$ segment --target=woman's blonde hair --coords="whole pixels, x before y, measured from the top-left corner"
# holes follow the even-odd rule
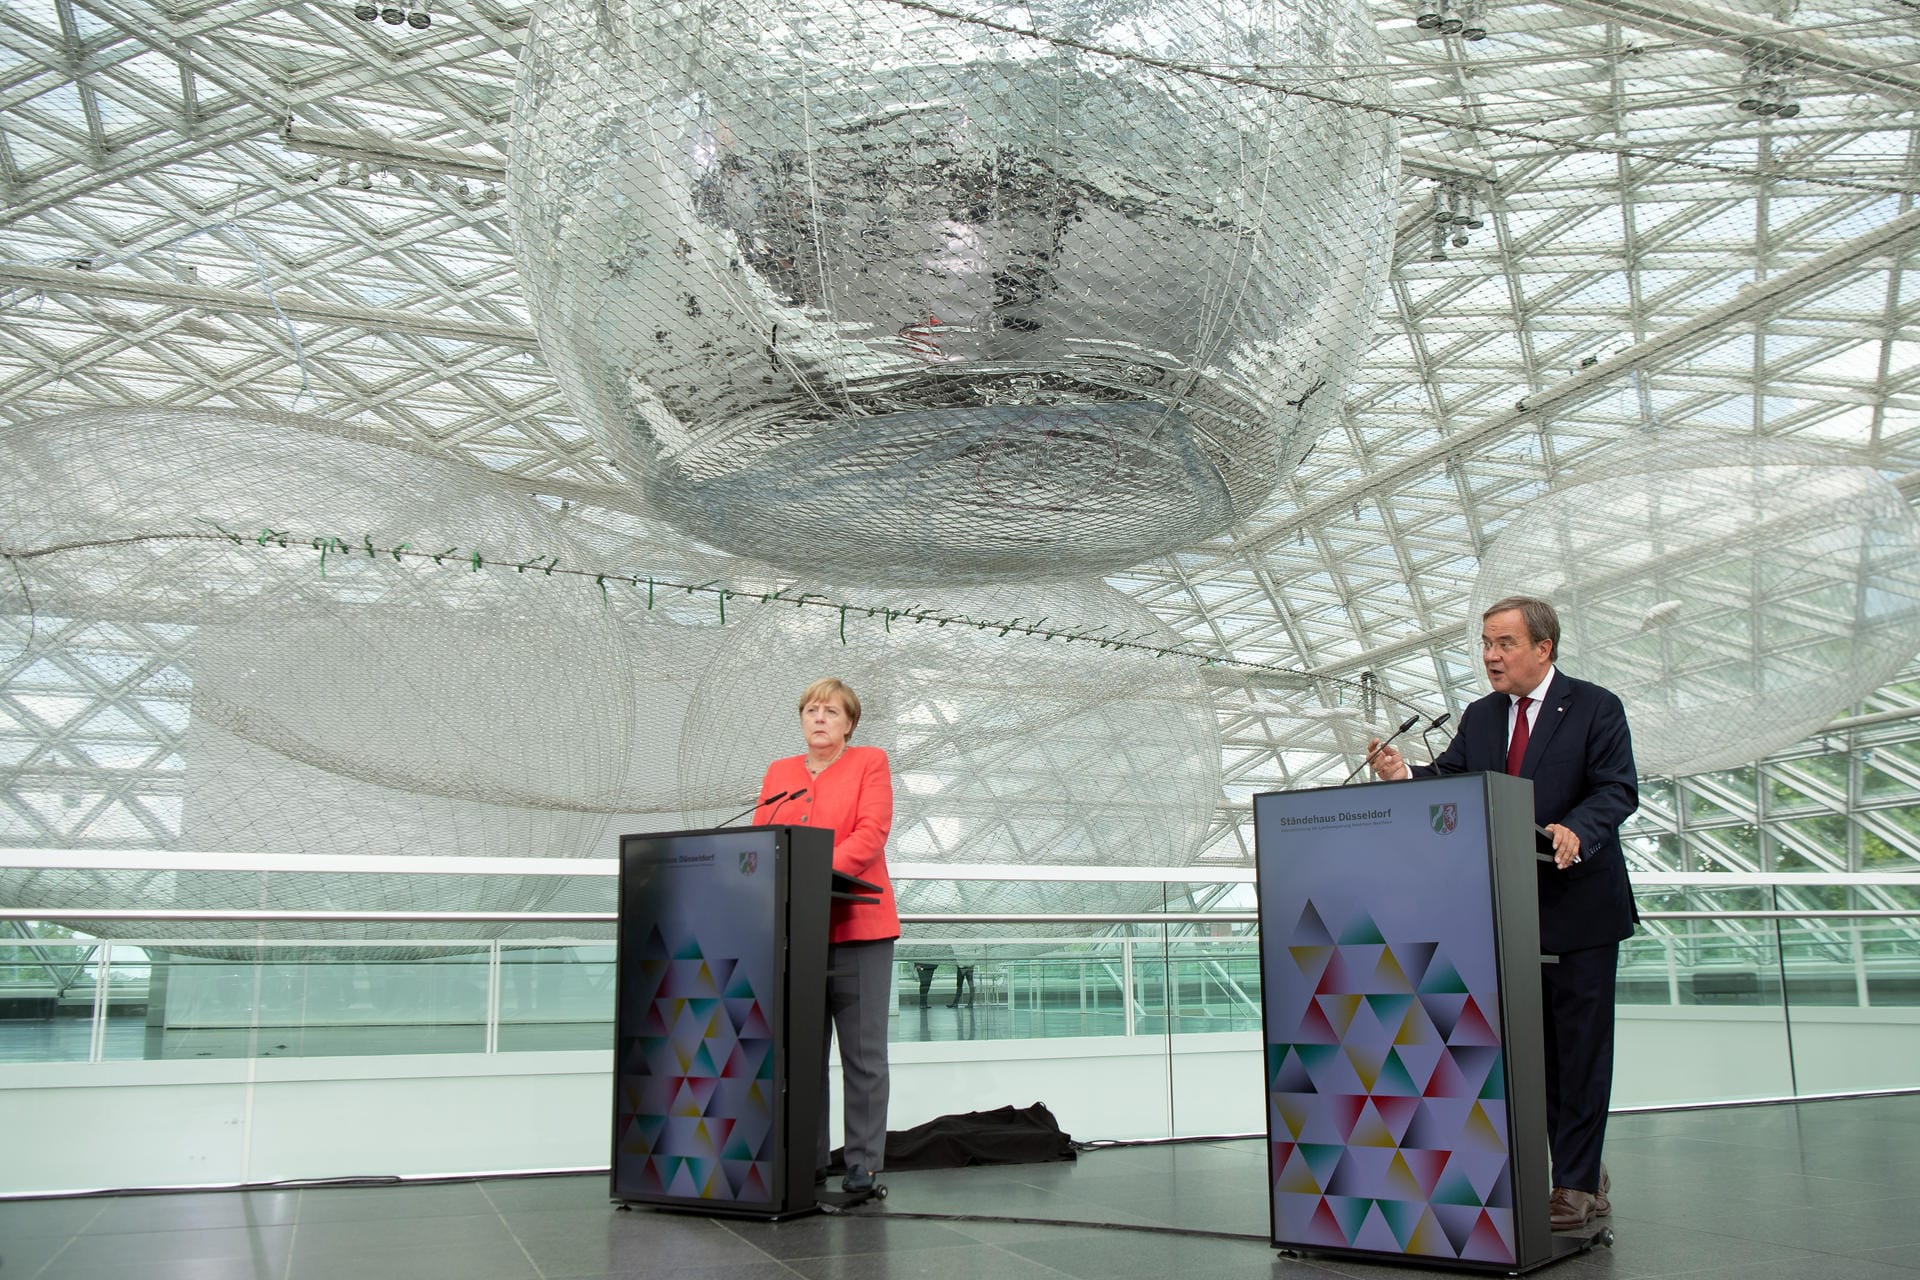
[[[849,686],[837,678],[825,677],[812,682],[800,695],[799,710],[803,715],[810,704],[836,697],[848,718],[848,737],[850,738],[861,717],[861,706],[859,698]]]

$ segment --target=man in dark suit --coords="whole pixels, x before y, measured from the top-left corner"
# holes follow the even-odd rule
[[[1631,934],[1637,919],[1619,838],[1620,825],[1637,807],[1637,776],[1624,709],[1614,693],[1556,670],[1560,628],[1551,604],[1528,597],[1510,597],[1494,603],[1483,616],[1482,660],[1494,692],[1466,707],[1453,740],[1431,765],[1411,768],[1396,749],[1371,743],[1376,776],[1386,779],[1481,771],[1502,771],[1533,780],[1536,824],[1551,838],[1553,862],[1539,865],[1539,912],[1542,950],[1558,960],[1542,967],[1548,1130],[1553,1162],[1552,1221],[1556,1229],[1576,1228],[1611,1211],[1601,1158],[1612,1079],[1615,976],[1620,942]]]

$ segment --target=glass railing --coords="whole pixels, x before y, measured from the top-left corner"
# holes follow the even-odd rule
[[[27,908],[0,908],[0,1064],[490,1054],[610,1049],[616,963],[611,939],[612,866],[449,860],[424,872],[414,859],[355,859],[338,869],[285,859],[5,852],[65,870],[98,855],[106,875],[170,861],[169,905],[89,908],[78,903],[60,915],[66,928],[26,930]],[[1920,1087],[1920,1062],[1901,1038],[1920,1028],[1920,879],[1874,876],[1647,876],[1641,886],[1644,928],[1624,946],[1619,977],[1621,1106]],[[895,880],[957,879],[1036,885],[1035,900],[1073,899],[1067,885],[1126,885],[1135,911],[911,915],[897,950],[892,1041],[919,1054],[963,1059],[1053,1042],[1159,1058],[1177,1076],[1183,1052],[1257,1051],[1262,1026],[1257,920],[1248,906],[1251,871],[900,866]],[[314,903],[313,876],[406,883],[408,901],[461,900],[466,888],[489,879],[553,877],[541,911],[388,910]],[[262,905],[214,909],[171,905],[194,900],[197,880],[220,888],[219,900]],[[390,889],[367,889],[365,901],[393,900]]]

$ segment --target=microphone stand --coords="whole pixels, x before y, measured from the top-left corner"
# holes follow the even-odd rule
[[[715,828],[727,826],[752,813],[762,806],[791,797],[791,793],[783,791],[765,799],[757,799],[745,809],[720,823]]]
[[[1451,712],[1444,712],[1437,716],[1426,726],[1421,731],[1423,743],[1428,751],[1430,763],[1438,754],[1433,749],[1430,739],[1430,734],[1435,730],[1441,727],[1451,716]]]
[[[1412,729],[1422,719],[1417,712],[1408,718],[1396,731],[1367,754],[1366,758],[1344,778],[1341,785],[1349,783],[1363,770],[1370,766],[1381,751],[1383,751],[1396,739]]]
[[[786,803],[799,799],[807,794],[809,788],[802,788],[780,796],[772,797],[773,801],[778,801],[774,806],[768,817],[768,824],[772,824],[780,808]]]

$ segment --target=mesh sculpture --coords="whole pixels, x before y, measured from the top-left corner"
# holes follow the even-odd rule
[[[1220,747],[1213,713],[1195,665],[1096,646],[1014,639],[967,627],[896,622],[849,629],[843,645],[832,622],[792,609],[757,610],[701,679],[682,735],[679,770],[683,788],[751,796],[768,761],[801,751],[795,700],[808,681],[827,673],[851,683],[867,710],[854,739],[887,749],[895,770],[895,818],[888,856],[901,862],[1066,864],[1092,866],[1177,865],[1190,859],[1220,798]],[[1097,583],[950,589],[919,602],[929,609],[982,618],[1047,617],[1066,623],[1109,622],[1173,639],[1149,612],[1113,588]],[[1158,886],[1068,884],[1042,887],[966,881],[918,881],[900,886],[903,911],[1011,912],[1148,909],[1158,901]],[[999,926],[914,929],[915,937],[1012,932]]]
[[[1219,70],[1289,64],[1366,68],[1381,60],[1371,14],[1355,1],[1076,0],[1063,6],[979,5],[965,15],[827,0],[780,12],[734,0],[688,8],[618,0],[543,5],[520,66],[508,184],[521,274],[546,358],[582,419],[665,517],[706,542],[830,581],[946,584],[1096,574],[1196,541],[1251,513],[1338,412],[1342,383],[1382,284],[1398,158],[1388,118],[1275,92]],[[1383,86],[1348,73],[1347,91],[1377,98]]]
[[[96,411],[0,433],[0,464],[15,480],[0,497],[0,544],[15,558],[9,611],[33,607],[23,633],[32,647],[88,646],[106,622],[167,636],[165,652],[146,657],[180,669],[160,772],[169,779],[178,829],[157,837],[161,846],[219,851],[581,856],[595,851],[612,812],[631,803],[629,752],[638,719],[628,635],[589,589],[531,589],[523,573],[475,571],[470,551],[520,559],[574,555],[571,539],[551,513],[490,475],[357,438],[332,422],[211,412]],[[236,901],[181,900],[177,905],[367,909],[516,909],[537,905],[541,884],[468,881],[453,891],[407,878],[298,875],[263,884],[236,877]],[[39,871],[0,881],[0,892],[13,905],[170,904],[169,881],[134,874]],[[400,547],[460,550],[443,563],[388,553]],[[427,936],[424,925],[355,930],[354,936]],[[169,937],[232,934],[232,926],[169,926]],[[69,779],[69,786],[112,788],[112,780]]]
[[[1481,612],[1496,599],[1514,592],[1548,597],[1561,615],[1566,669],[1616,691],[1627,707],[1639,769],[1647,775],[1696,773],[1746,763],[1802,738],[1891,677],[1920,646],[1920,527],[1897,489],[1868,466],[1833,451],[1773,440],[1656,435],[1629,442],[1514,513],[1486,550],[1472,596],[1470,641],[1476,653]]]
[[[154,728],[137,764],[145,786],[164,792],[165,829],[121,831],[84,826],[9,834],[19,842],[306,854],[407,854],[423,859],[420,876],[134,872],[50,869],[0,876],[0,899],[84,923],[73,911],[94,905],[359,910],[530,910],[565,899],[604,910],[600,885],[433,875],[434,856],[578,856],[601,850],[612,813],[653,813],[662,825],[745,802],[769,758],[796,750],[793,696],[821,670],[847,674],[873,708],[861,735],[893,751],[901,783],[894,851],[899,860],[1177,863],[1192,855],[1219,798],[1219,745],[1205,689],[1193,664],[1090,641],[1051,643],[993,628],[924,622],[744,600],[721,626],[708,599],[629,588],[603,594],[586,578],[542,574],[553,560],[703,582],[719,562],[645,539],[646,528],[601,514],[596,525],[572,524],[485,473],[412,455],[319,420],[210,412],[93,412],[0,432],[0,462],[17,481],[0,498],[0,542],[17,574],[0,612],[32,663],[155,670],[140,695]],[[946,590],[918,603],[951,618],[1040,618],[1171,645],[1176,639],[1128,597],[1098,583]],[[361,959],[499,931],[486,925],[264,925],[260,936],[389,942]],[[1031,887],[918,884],[908,909],[1034,910]],[[202,943],[234,935],[232,924],[90,923],[92,933]],[[102,796],[127,785],[125,762],[62,758],[63,785]],[[1118,910],[1151,905],[1152,896],[1109,887],[1048,896],[1047,901]],[[37,754],[8,766],[12,794],[60,748],[53,732]],[[758,571],[734,561],[729,579],[744,586]]]

